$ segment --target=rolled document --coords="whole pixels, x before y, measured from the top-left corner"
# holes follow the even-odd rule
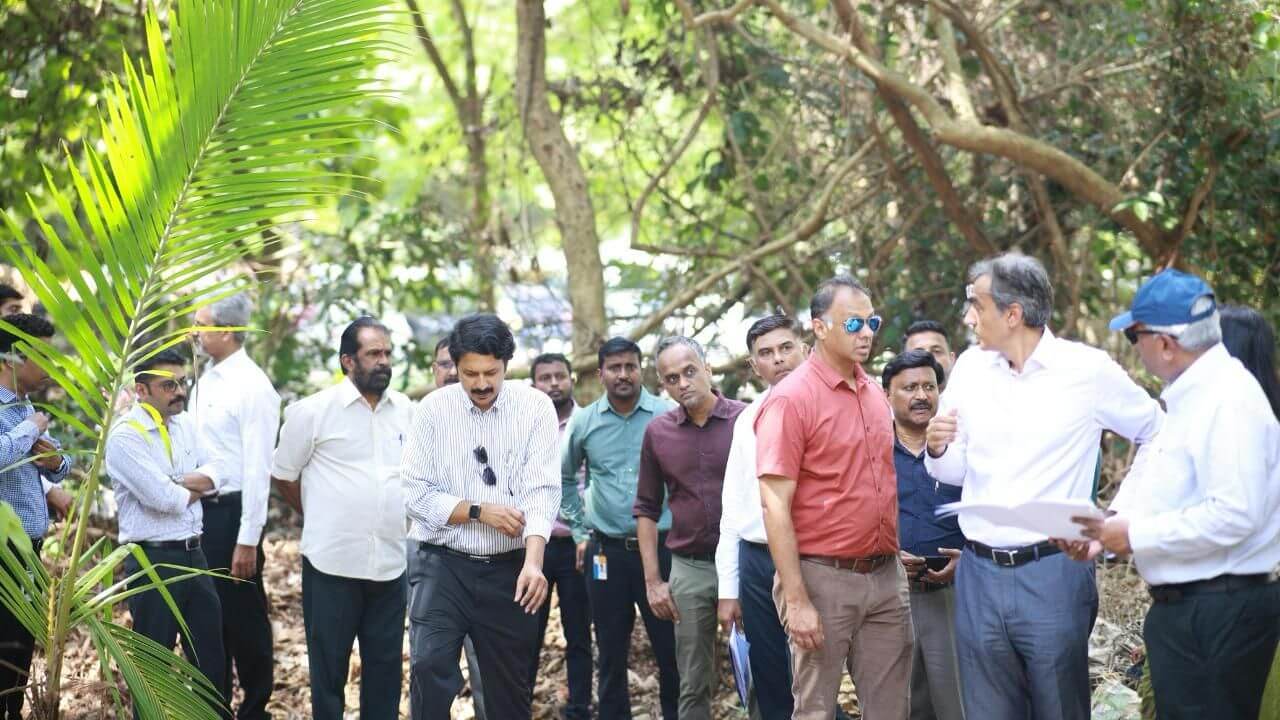
[[[1088,517],[1102,519],[1106,513],[1088,500],[1062,500],[1040,499],[1009,506],[992,503],[958,501],[938,506],[935,512],[939,517],[959,514],[978,517],[996,525],[1014,527],[1041,534],[1051,538],[1070,540],[1086,539],[1081,532],[1082,526],[1072,521],[1071,517]]]

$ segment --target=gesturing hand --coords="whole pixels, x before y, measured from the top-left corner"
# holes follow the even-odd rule
[[[517,579],[514,601],[521,605],[526,613],[533,614],[538,611],[547,598],[548,594],[548,583],[540,568],[527,563],[523,567]]]
[[[957,437],[959,421],[957,410],[953,408],[945,414],[937,414],[930,420],[926,430],[926,441],[929,454],[936,457],[944,453],[946,449]]]
[[[654,615],[658,618],[675,622],[680,622],[679,611],[670,593],[669,583],[662,581],[646,582],[646,590],[647,600]]]
[[[511,507],[486,503],[482,503],[478,521],[494,528],[506,536],[512,538],[520,538],[525,528],[524,515],[520,510]]]

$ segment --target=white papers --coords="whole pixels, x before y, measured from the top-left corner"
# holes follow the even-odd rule
[[[749,690],[751,683],[751,674],[748,655],[749,651],[749,644],[744,634],[735,622],[730,629],[728,640],[728,648],[738,695],[744,708],[749,707]]]
[[[1086,517],[1102,519],[1106,513],[1087,500],[1033,500],[1012,506],[1007,506],[991,503],[968,502],[962,501],[941,505],[935,510],[938,517],[956,514],[972,517],[978,517],[996,525],[1014,527],[1056,538],[1071,540],[1085,539],[1081,532],[1082,526],[1071,521],[1072,517]]]

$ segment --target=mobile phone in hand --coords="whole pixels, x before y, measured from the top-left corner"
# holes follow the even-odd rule
[[[938,555],[940,556],[924,556],[926,567],[929,570],[940,572],[946,568],[950,561],[950,557]]]

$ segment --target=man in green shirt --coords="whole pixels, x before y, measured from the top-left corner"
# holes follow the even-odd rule
[[[562,453],[562,514],[572,531],[577,546],[578,560],[588,579],[588,592],[599,652],[598,716],[600,720],[630,720],[631,712],[627,680],[627,661],[637,606],[644,622],[658,665],[661,706],[664,720],[677,720],[679,681],[675,657],[673,624],[655,617],[648,604],[632,509],[635,500],[641,445],[647,423],[674,405],[647,392],[641,384],[641,350],[634,342],[617,336],[604,343],[598,353],[598,370],[606,395],[572,415]],[[664,579],[670,572],[670,555],[661,541],[660,564]],[[662,535],[670,528],[671,516],[665,505],[657,527]],[[586,490],[579,493],[577,473],[586,464]]]

